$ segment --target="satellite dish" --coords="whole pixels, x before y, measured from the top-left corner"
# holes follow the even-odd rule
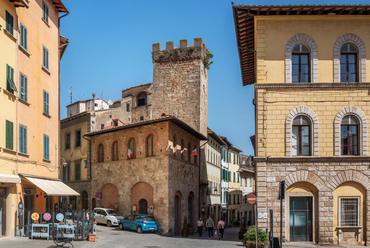
[[[113,99],[109,99],[108,104],[110,107],[114,102],[114,100]]]

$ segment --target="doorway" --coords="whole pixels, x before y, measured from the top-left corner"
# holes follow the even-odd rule
[[[290,197],[290,242],[303,241],[312,241],[312,197]]]
[[[141,199],[139,202],[139,213],[142,214],[148,214],[148,205],[146,200],[145,199]]]
[[[4,188],[0,188],[0,237],[6,235],[6,199],[6,189]]]
[[[175,235],[179,235],[180,234],[181,226],[181,199],[179,195],[176,195],[175,198],[174,206],[175,214],[175,230]]]

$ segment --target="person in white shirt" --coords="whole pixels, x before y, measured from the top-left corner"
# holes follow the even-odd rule
[[[197,220],[197,224],[199,236],[200,238],[202,235],[203,226],[204,224],[201,218],[199,218],[198,222]]]

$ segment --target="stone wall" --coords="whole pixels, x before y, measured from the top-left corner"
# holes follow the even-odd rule
[[[289,158],[269,157],[271,158],[255,158],[257,173],[257,201],[258,212],[269,212],[269,208],[274,210],[274,234],[280,232],[280,201],[277,199],[279,187],[279,181],[285,180],[286,184],[286,189],[298,182],[306,182],[313,186],[317,191],[312,193],[314,199],[313,214],[313,241],[317,243],[338,243],[337,231],[334,225],[335,214],[338,210],[334,208],[334,190],[343,183],[350,182],[356,183],[364,187],[367,193],[366,199],[370,199],[370,172],[369,168],[370,164],[369,160],[365,157],[315,157],[299,158],[295,157]],[[289,237],[284,235],[289,234],[289,192],[283,204],[283,240],[290,241]],[[365,221],[361,239],[365,241],[370,241],[370,230],[365,226],[370,227],[370,211],[363,211]],[[259,228],[269,228],[269,219],[258,219]],[[276,177],[276,182],[272,183],[266,181],[268,177]],[[366,201],[365,205],[365,209],[370,209],[370,201]],[[294,196],[302,195],[304,193],[298,193]]]

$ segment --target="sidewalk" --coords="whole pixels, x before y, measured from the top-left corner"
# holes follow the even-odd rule
[[[238,227],[226,227],[224,231],[224,239],[222,240],[231,241],[240,241],[241,244],[242,242],[242,241],[238,239],[238,235],[240,228]],[[200,238],[198,233],[194,233],[193,235],[189,235],[188,238],[195,239],[209,239],[207,230],[204,230],[201,237]],[[218,239],[218,237],[214,237],[214,239]]]

